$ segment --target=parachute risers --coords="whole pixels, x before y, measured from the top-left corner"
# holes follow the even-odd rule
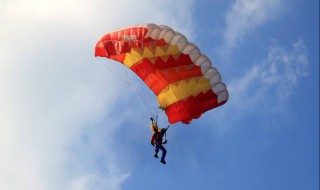
[[[192,119],[196,119],[200,117],[202,113],[222,105],[228,101],[228,92],[225,85],[221,81],[221,77],[217,69],[213,67],[209,58],[200,52],[199,48],[195,45],[187,40],[183,35],[164,25],[146,24],[125,28],[106,34],[99,39],[95,47],[95,56],[104,57],[115,60],[122,63],[138,75],[153,92],[158,98],[159,105],[164,109],[170,123],[182,122],[186,124],[190,123]]]

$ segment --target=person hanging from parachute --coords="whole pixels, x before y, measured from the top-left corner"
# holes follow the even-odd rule
[[[180,122],[184,124],[189,124],[195,119],[199,119],[201,115],[208,111],[223,105],[229,100],[229,94],[226,85],[222,82],[222,78],[218,70],[212,63],[209,57],[202,53],[198,46],[190,41],[181,33],[165,25],[159,25],[151,23],[130,26],[107,33],[100,37],[96,43],[94,53],[94,57],[103,57],[118,62],[126,67],[137,75],[154,94],[157,98],[161,110],[167,115],[169,124],[174,124]],[[151,118],[153,134],[151,139],[151,143],[155,148],[155,156],[157,159],[159,150],[162,151],[161,163],[165,164],[165,158],[167,151],[163,146],[167,141],[161,142],[168,128],[159,129],[157,125],[157,121]],[[132,82],[134,87],[134,81],[129,81]]]
[[[152,117],[150,118],[151,122],[151,129],[153,132],[153,134],[151,138],[151,145],[155,147],[155,151],[154,156],[156,158],[158,158],[158,153],[160,149],[162,152],[161,160],[160,161],[161,163],[166,164],[165,158],[167,153],[167,151],[164,147],[164,146],[162,145],[167,143],[166,136],[166,132],[170,126],[170,125],[166,128],[158,128],[157,123]],[[165,141],[163,141],[163,137],[165,137]]]

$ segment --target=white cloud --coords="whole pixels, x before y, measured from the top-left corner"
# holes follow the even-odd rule
[[[241,77],[233,80],[229,86],[230,94],[231,96],[229,104],[239,111],[238,113],[243,113],[250,112],[250,110],[257,110],[257,106],[261,110],[267,110],[275,107],[279,108],[294,91],[298,84],[300,79],[308,74],[308,66],[307,49],[302,40],[298,40],[292,45],[292,49],[288,49],[280,46],[274,41],[272,45],[268,48],[268,55],[266,59],[256,64],[251,68]]]
[[[1,1],[0,8],[1,13],[0,48],[2,55],[0,61],[0,189],[14,190],[19,189],[31,190],[54,189],[119,189],[126,178],[130,176],[130,164],[122,161],[126,159],[116,147],[113,136],[115,130],[121,127],[121,119],[117,119],[117,115],[113,113],[115,104],[122,93],[117,93],[121,87],[102,65],[94,64],[93,47],[96,40],[103,34],[113,29],[133,24],[150,22],[167,24],[185,33],[191,33],[192,23],[190,12],[192,1],[184,2],[183,6],[177,1],[146,1],[132,2],[122,0],[114,1],[77,1],[73,0],[63,1],[19,0],[15,1]]]
[[[226,17],[226,28],[224,34],[225,51],[229,51],[238,46],[238,44],[242,42],[244,38],[256,29],[256,28],[277,15],[281,7],[281,0],[235,0],[231,7],[230,11],[227,12]]]
[[[211,112],[212,121],[215,125],[214,134],[216,139],[224,140],[225,133],[228,133],[236,127],[241,126],[245,127],[255,125],[259,126],[268,131],[271,126],[279,126],[279,122],[292,122],[291,110],[287,108],[291,98],[295,97],[294,93],[299,93],[299,87],[304,84],[301,80],[307,77],[309,68],[308,57],[308,52],[303,40],[300,39],[293,43],[291,47],[286,47],[279,45],[275,39],[268,48],[266,57],[247,68],[243,75],[233,78],[227,85],[229,92],[229,100],[225,105]],[[286,120],[288,113],[290,120]]]

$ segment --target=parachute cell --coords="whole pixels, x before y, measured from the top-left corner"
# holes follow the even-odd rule
[[[186,124],[190,123],[192,119],[199,118],[205,112],[222,105],[228,100],[228,92],[225,85],[221,81],[221,77],[217,69],[213,67],[209,58],[200,52],[199,48],[194,44],[190,42],[180,33],[175,31],[168,26],[151,24],[146,24],[126,28],[105,34],[98,40],[95,46],[95,57],[105,57],[120,62],[137,74],[154,93],[157,97],[160,106],[164,109],[170,123],[182,122]]]

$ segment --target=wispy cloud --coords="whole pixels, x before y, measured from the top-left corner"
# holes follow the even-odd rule
[[[226,17],[226,28],[224,34],[224,51],[228,52],[239,45],[243,41],[245,37],[249,35],[258,27],[263,24],[267,21],[275,17],[278,13],[281,7],[281,0],[235,0],[231,7],[231,9],[227,12]]]
[[[116,103],[120,101],[121,94],[125,93],[125,89],[120,90],[121,86],[109,74],[101,65],[93,64],[93,47],[96,40],[103,34],[113,29],[130,25],[149,22],[164,23],[176,28],[187,30],[192,24],[190,9],[184,8],[192,5],[193,1],[185,1],[183,6],[179,6],[178,1],[148,1],[130,2],[122,0],[114,1],[76,1],[72,0],[64,1],[45,1],[31,0],[25,1],[2,1],[0,5],[2,30],[0,30],[0,50],[2,54],[0,62],[0,189],[14,190],[19,189],[31,190],[70,189],[74,190],[89,189],[120,189],[122,183],[131,175],[130,162],[123,162],[126,157],[117,147],[114,143],[115,139],[112,134],[121,127],[122,119],[114,113]]]
[[[266,57],[260,61],[255,62],[252,66],[247,68],[242,76],[233,78],[227,85],[229,92],[229,99],[222,109],[212,112],[213,123],[216,123],[217,128],[215,130],[216,138],[223,138],[225,133],[233,129],[237,126],[251,126],[252,122],[267,130],[271,126],[278,125],[279,121],[285,122],[285,119],[278,120],[280,115],[283,118],[292,112],[287,109],[288,103],[295,93],[299,92],[299,86],[304,84],[300,81],[308,75],[309,70],[308,55],[308,51],[304,41],[300,39],[293,43],[291,47],[284,47],[275,40],[272,41],[270,46],[267,49]]]
[[[293,93],[295,88],[299,83],[299,79],[306,76],[308,73],[308,66],[307,49],[302,40],[297,40],[290,49],[279,46],[275,40],[268,49],[268,55],[265,59],[257,63],[251,68],[241,77],[233,80],[229,86],[231,97],[230,104],[234,106],[238,110],[246,112],[252,109],[253,107],[263,109],[269,108],[273,106],[277,107],[281,106],[281,102],[284,103],[287,98]]]

